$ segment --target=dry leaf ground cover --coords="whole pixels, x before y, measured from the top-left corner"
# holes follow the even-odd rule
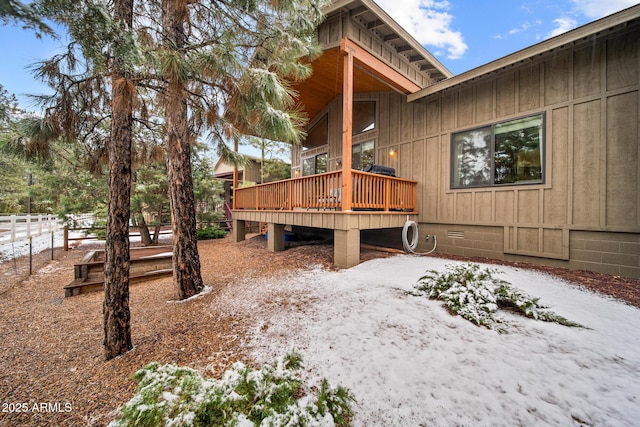
[[[85,252],[78,250],[57,254],[56,260],[48,263],[27,279],[12,283],[2,276],[4,282],[0,288],[0,376],[1,426],[104,425],[114,418],[118,407],[133,396],[136,384],[131,378],[134,372],[151,361],[184,365],[200,369],[208,376],[218,376],[235,360],[246,360],[245,334],[252,326],[251,319],[242,317],[229,303],[236,289],[244,284],[295,274],[297,270],[320,264],[331,269],[333,246],[325,244],[294,246],[281,253],[269,253],[261,235],[238,244],[231,243],[230,238],[199,242],[203,279],[213,289],[211,293],[184,303],[173,303],[177,295],[170,277],[132,285],[130,299],[134,350],[112,361],[104,361],[102,351],[102,295],[98,293],[64,298],[63,286],[73,279],[73,264],[81,259]],[[587,273],[579,273],[554,268],[552,273],[577,281],[581,285],[605,291],[609,289],[625,289],[621,295],[631,304],[640,306],[637,281]],[[362,260],[391,254],[364,250]],[[277,311],[278,305],[264,301],[265,306]]]

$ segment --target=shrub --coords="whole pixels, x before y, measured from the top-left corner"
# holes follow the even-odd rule
[[[295,372],[301,368],[301,355],[294,353],[278,359],[273,365],[265,365],[259,370],[255,370],[238,361],[226,371],[221,379],[205,379],[194,369],[172,365],[164,365],[154,362],[135,373],[134,378],[140,382],[135,396],[120,409],[120,416],[109,426],[146,426],[169,425],[182,426],[186,425],[203,426],[322,426],[349,426],[352,413],[350,406],[354,399],[350,391],[342,387],[332,388],[324,379],[316,396],[311,395]]]
[[[223,230],[216,226],[212,226],[205,228],[197,230],[197,240],[205,240],[222,238],[226,236],[227,231]]]
[[[428,270],[424,276],[420,278],[415,286],[416,292],[411,293],[415,295],[423,295],[433,299],[439,299],[444,301],[446,306],[453,312],[477,325],[492,328],[497,320],[495,314],[499,308],[510,308],[530,318],[554,322],[568,326],[583,327],[578,324],[547,310],[549,308],[539,304],[539,298],[533,298],[523,291],[513,287],[510,283],[494,277],[494,274],[500,274],[500,270],[489,268],[482,270],[478,264],[469,263],[452,266],[447,266],[448,271],[441,273],[435,270]]]
[[[107,221],[104,219],[96,219],[89,229],[87,231],[88,234],[93,235],[99,240],[106,240],[107,232]]]

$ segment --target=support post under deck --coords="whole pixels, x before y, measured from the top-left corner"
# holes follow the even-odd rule
[[[268,223],[268,250],[274,252],[283,251],[285,248],[285,237],[284,224]]]
[[[356,228],[357,229],[337,230],[339,229],[334,230],[334,264],[336,267],[346,269],[358,265],[360,261],[360,230]]]
[[[233,226],[232,231],[233,241],[236,243],[240,242],[245,240],[246,230],[246,221],[243,220],[233,219]]]

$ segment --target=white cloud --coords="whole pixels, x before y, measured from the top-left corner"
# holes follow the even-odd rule
[[[518,27],[512,29],[507,33],[510,35],[516,34],[520,32],[526,31],[529,27],[530,29],[530,25],[529,23],[525,23]]]
[[[453,17],[448,11],[451,5],[447,1],[421,0],[376,0],[377,4],[382,8],[420,43],[446,50],[448,59],[456,59],[461,58],[468,48],[461,33],[453,30],[451,26]]]
[[[510,36],[523,32],[529,29],[532,25],[527,22],[523,24],[519,27],[515,27],[510,30],[505,34],[501,34],[497,35],[494,36],[495,39],[505,39],[509,37]]]
[[[639,3],[637,0],[571,0],[574,5],[571,15],[578,17],[585,17],[591,20],[599,19]],[[578,26],[578,20],[583,21],[580,18],[576,19],[564,16],[553,20],[554,28],[544,36],[545,39],[553,37],[574,29]]]
[[[576,10],[580,13],[591,19],[598,19],[611,14],[632,6],[639,3],[637,0],[605,0],[607,1],[599,0],[572,0],[575,5]]]
[[[571,18],[558,18],[553,20],[555,27],[545,38],[551,38],[569,31],[577,27],[578,24],[576,20]]]

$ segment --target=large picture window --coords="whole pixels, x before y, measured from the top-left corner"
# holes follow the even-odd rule
[[[353,103],[352,126],[353,135],[358,135],[375,129],[376,125],[376,101],[356,101]]]
[[[452,134],[452,188],[482,187],[504,185],[540,184],[544,182],[543,168],[544,122],[544,113],[533,116],[525,117],[480,128]]]
[[[314,148],[322,146],[328,144],[328,115],[326,114],[320,118],[314,126],[309,129],[307,136],[303,144],[304,149]]]

